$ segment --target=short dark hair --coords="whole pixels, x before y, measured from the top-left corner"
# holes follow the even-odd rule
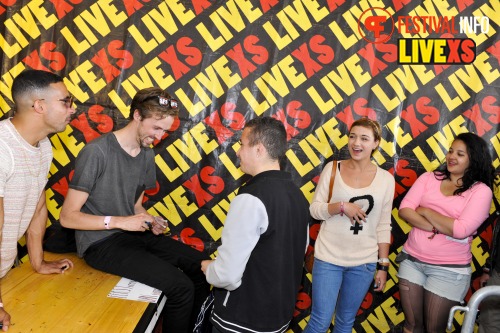
[[[249,141],[250,147],[260,143],[265,147],[272,160],[279,160],[284,159],[287,148],[287,134],[283,123],[276,119],[267,116],[265,117],[259,117],[252,119],[246,123],[245,128],[250,128]]]
[[[467,149],[467,153],[469,158],[469,167],[466,169],[462,178],[462,186],[455,190],[454,195],[458,195],[464,192],[473,186],[475,182],[482,182],[493,190],[493,182],[495,173],[490,152],[486,141],[474,133],[467,132],[457,135],[454,141],[460,140],[464,143]],[[450,173],[447,169],[446,163],[443,163],[434,173],[437,179],[443,180],[446,179],[450,179]]]
[[[132,120],[135,110],[138,110],[141,117],[143,119],[149,118],[156,114],[163,118],[169,116],[177,116],[179,112],[178,104],[176,100],[172,98],[169,94],[160,88],[154,87],[149,87],[141,90],[137,92],[132,101],[130,108],[130,112],[129,119]]]
[[[27,70],[22,72],[14,79],[11,90],[13,99],[15,103],[18,103],[19,99],[28,94],[41,90],[46,89],[49,85],[54,83],[63,82],[63,78],[56,74],[47,71],[39,70]]]

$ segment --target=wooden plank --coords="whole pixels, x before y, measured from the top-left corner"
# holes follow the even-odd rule
[[[43,275],[35,273],[29,263],[25,263],[11,270],[2,280],[1,285],[3,301],[12,318],[9,333],[42,332],[60,333],[79,332],[132,332],[146,309],[149,303],[110,298],[106,296],[120,279],[120,277],[95,270],[74,254],[61,254],[45,253],[45,260],[55,260],[67,257],[73,261],[74,267],[63,274],[51,275]]]

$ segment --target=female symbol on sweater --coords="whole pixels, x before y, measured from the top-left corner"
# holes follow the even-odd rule
[[[364,200],[368,200],[368,207],[366,210],[366,215],[368,215],[372,209],[374,205],[374,200],[372,196],[368,194],[368,195],[359,196],[351,198],[348,202],[355,203]],[[353,230],[353,234],[357,235],[359,231],[363,231],[363,226],[356,221],[355,224],[350,227],[350,230]],[[363,207],[363,206],[360,202],[359,206]]]

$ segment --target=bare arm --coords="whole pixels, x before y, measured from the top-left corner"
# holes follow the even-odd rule
[[[104,216],[99,216],[83,213],[80,211],[88,198],[89,194],[85,192],[73,189],[69,189],[62,208],[60,216],[60,221],[63,226],[74,229],[83,230],[105,230]],[[110,229],[119,229],[131,231],[144,231],[149,228],[145,222],[153,222],[153,217],[145,212],[146,211],[130,216],[112,216],[109,225]],[[135,207],[137,210],[137,202]],[[142,195],[140,199],[142,202]]]
[[[63,259],[55,261],[45,261],[42,244],[44,235],[46,230],[46,225],[48,216],[46,202],[45,191],[42,191],[33,216],[26,233],[26,238],[30,262],[33,268],[39,273],[44,274],[63,273],[65,270],[73,267],[73,263],[68,259]]]
[[[399,216],[412,226],[420,229],[423,230],[431,232],[433,228],[433,225],[424,217],[411,208],[403,208],[399,210]]]
[[[434,227],[441,233],[446,235],[453,236],[453,231],[454,223],[455,219],[449,217],[441,214],[429,208],[418,207],[416,212],[424,218]]]
[[[143,207],[142,203],[144,195],[144,190],[139,197],[137,201],[134,206],[134,210],[136,214],[145,213],[147,213],[146,209]]]
[[[9,325],[10,325],[10,314],[5,311],[4,307],[0,307],[0,321],[3,325],[2,331],[6,331],[7,330]],[[3,197],[0,197],[0,242],[1,242],[3,234],[4,217],[4,212]],[[0,302],[2,302],[1,293],[1,289],[0,292]]]
[[[168,225],[167,221],[161,218],[160,219],[154,218],[152,224],[150,228],[152,232],[156,235],[163,234],[167,229]],[[143,203],[144,191],[143,191],[139,197],[137,201],[134,206],[134,210],[136,214],[148,214],[142,203]]]

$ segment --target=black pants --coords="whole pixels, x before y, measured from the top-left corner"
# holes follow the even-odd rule
[[[201,269],[200,261],[210,258],[207,255],[167,236],[161,235],[157,236],[149,232],[126,232],[115,234],[104,240],[88,248],[84,255],[85,261],[93,268],[133,280],[161,290],[166,295],[167,300],[163,314],[163,333],[182,333],[191,331],[201,306],[209,292],[209,286]]]

